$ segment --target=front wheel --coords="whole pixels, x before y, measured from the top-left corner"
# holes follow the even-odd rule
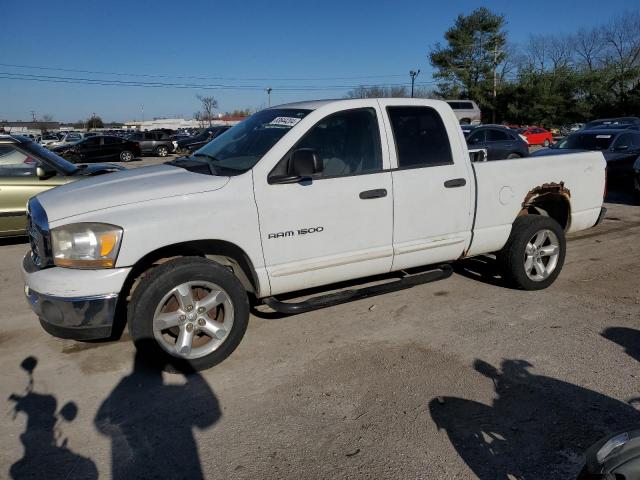
[[[128,162],[132,161],[134,157],[132,152],[125,150],[119,154],[120,161],[124,162]]]
[[[521,158],[521,156],[517,153],[512,153],[507,156],[507,159],[514,159]]]
[[[156,150],[156,155],[160,157],[165,157],[168,155],[169,151],[167,147],[165,146],[158,146]]]
[[[566,242],[563,229],[553,218],[537,215],[527,215],[517,218],[513,225],[510,236],[506,244],[497,256],[505,280],[514,287],[526,290],[537,290],[546,288],[554,282],[561,270],[564,262],[566,250]]]
[[[141,280],[133,294],[128,307],[128,328],[136,347],[142,355],[152,361],[160,362],[161,366],[169,371],[202,370],[213,366],[227,358],[239,344],[246,330],[249,316],[249,301],[245,290],[239,280],[230,270],[215,262],[197,257],[173,259],[157,267]]]

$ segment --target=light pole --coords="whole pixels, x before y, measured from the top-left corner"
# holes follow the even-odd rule
[[[271,99],[270,94],[271,96],[272,88],[270,87],[268,87],[264,90],[267,92],[268,98],[268,107],[272,106],[271,105]]]
[[[414,88],[415,78],[419,75],[421,70],[419,69],[417,70],[411,70],[409,73],[409,74],[411,78],[411,98],[415,97],[414,96]]]

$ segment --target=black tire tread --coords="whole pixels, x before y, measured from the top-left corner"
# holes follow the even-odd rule
[[[502,274],[503,278],[508,285],[514,288],[526,290],[538,290],[546,288],[553,283],[559,274],[563,266],[566,250],[566,242],[563,229],[555,220],[549,217],[540,215],[526,215],[517,218],[514,223],[508,241],[500,252],[496,255]],[[560,244],[560,256],[555,270],[547,279],[537,282],[530,279],[526,274],[523,267],[524,245],[540,229],[548,229],[554,231],[558,237]]]

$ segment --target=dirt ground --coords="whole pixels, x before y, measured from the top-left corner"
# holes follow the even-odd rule
[[[553,287],[536,293],[505,289],[490,260],[469,260],[455,265],[456,274],[448,280],[283,319],[253,316],[243,342],[231,357],[213,369],[185,377],[154,372],[135,361],[134,350],[126,335],[118,342],[82,343],[50,337],[42,330],[24,299],[18,264],[28,245],[16,240],[0,245],[0,361],[3,366],[0,399],[4,404],[0,432],[0,478],[103,478],[314,479],[318,478],[469,479],[573,479],[582,463],[581,452],[604,434],[640,423],[636,399],[640,394],[640,280],[640,208],[623,195],[610,196],[608,217],[600,227],[570,237],[565,268]]]

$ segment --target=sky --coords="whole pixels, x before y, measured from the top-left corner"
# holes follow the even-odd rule
[[[57,121],[77,121],[95,113],[107,121],[177,117],[190,118],[200,107],[197,95],[212,95],[218,100],[220,112],[267,106],[266,87],[272,87],[272,105],[299,100],[344,97],[347,91],[360,84],[410,84],[409,70],[421,69],[416,84],[433,85],[427,53],[453,23],[457,15],[484,6],[506,17],[510,42],[523,44],[531,34],[570,33],[584,27],[600,24],[619,14],[640,8],[639,0],[583,0],[579,2],[538,0],[534,2],[504,1],[313,0],[231,1],[81,1],[67,0],[63,2],[6,0],[0,4],[2,15],[0,42],[0,120],[27,120],[49,114]],[[93,85],[71,83],[79,79],[92,79]]]

